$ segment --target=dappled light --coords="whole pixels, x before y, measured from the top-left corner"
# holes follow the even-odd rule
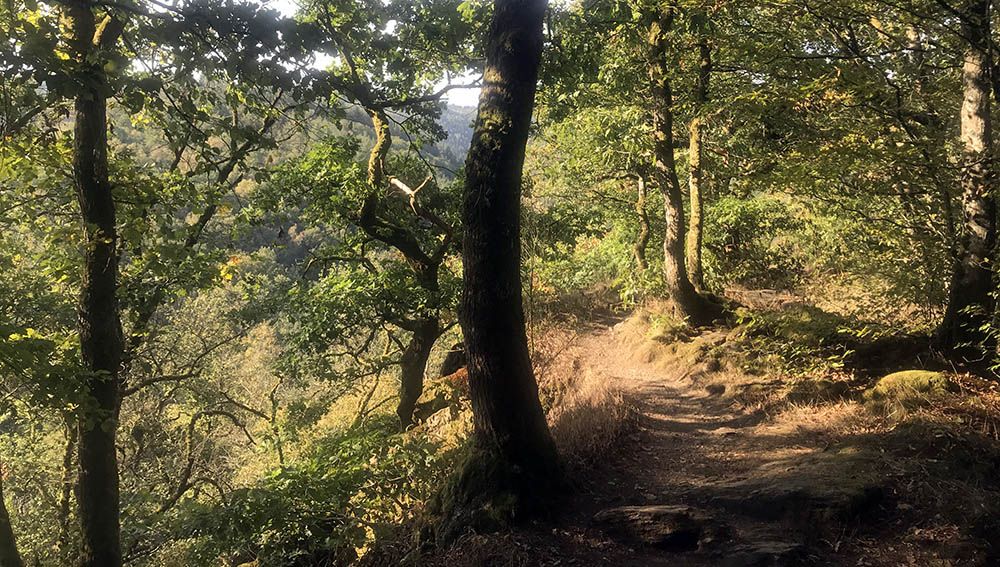
[[[503,567],[990,566],[1000,563],[1000,321],[998,315],[996,122],[1000,88],[995,0],[273,0],[7,0],[0,4],[0,567]]]

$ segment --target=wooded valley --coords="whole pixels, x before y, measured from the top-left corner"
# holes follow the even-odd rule
[[[1000,49],[992,0],[3,0],[0,17],[0,566],[635,566],[1000,565],[1000,318],[996,269],[998,158],[992,128],[1000,95]]]

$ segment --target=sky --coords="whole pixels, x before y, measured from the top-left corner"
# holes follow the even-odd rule
[[[447,92],[445,98],[450,106],[462,106],[473,107],[478,106],[479,88],[472,88],[468,89],[455,89]],[[269,0],[267,4],[278,11],[285,16],[290,16],[294,15],[297,5],[295,0]],[[330,56],[318,56],[316,66],[323,66],[328,65],[331,60]],[[472,78],[460,78],[455,80],[456,83],[463,83],[470,82]],[[443,88],[447,83],[443,82],[436,86],[436,88]]]

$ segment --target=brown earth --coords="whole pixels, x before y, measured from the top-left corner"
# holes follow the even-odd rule
[[[648,340],[632,320],[609,326],[593,325],[560,353],[556,372],[578,372],[623,392],[639,411],[638,427],[588,463],[575,463],[571,472],[578,485],[569,512],[558,521],[502,534],[468,536],[442,556],[424,558],[419,565],[610,565],[635,566],[880,565],[999,565],[997,507],[1000,502],[1000,450],[994,436],[973,427],[974,418],[940,419],[946,410],[921,410],[904,420],[870,414],[860,396],[865,386],[848,377],[801,383],[740,368],[732,330],[708,330],[666,341]]]

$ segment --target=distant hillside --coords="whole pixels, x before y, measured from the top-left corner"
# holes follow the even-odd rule
[[[463,164],[471,142],[474,122],[478,108],[474,107],[449,105],[442,114],[440,122],[442,126],[448,134],[448,138],[437,144],[444,151],[449,152],[458,158],[458,165]]]
[[[327,137],[347,135],[358,138],[361,142],[362,151],[367,152],[374,141],[374,136],[367,117],[359,107],[347,111],[347,118],[337,123],[321,118],[314,118],[304,131],[297,133],[283,143],[281,151],[274,150],[257,153],[254,160],[258,165],[279,162],[308,151],[309,146]],[[429,161],[444,168],[442,173],[448,176],[462,167],[471,142],[473,122],[476,114],[476,107],[448,106],[442,112],[439,123],[447,134],[445,139],[423,148],[423,152]],[[169,163],[172,157],[159,130],[132,124],[127,114],[120,108],[111,107],[111,116],[114,134],[119,144],[131,151],[138,160],[163,165]],[[393,126],[393,134],[395,138],[394,151],[404,150],[406,146],[406,138],[401,130]]]

